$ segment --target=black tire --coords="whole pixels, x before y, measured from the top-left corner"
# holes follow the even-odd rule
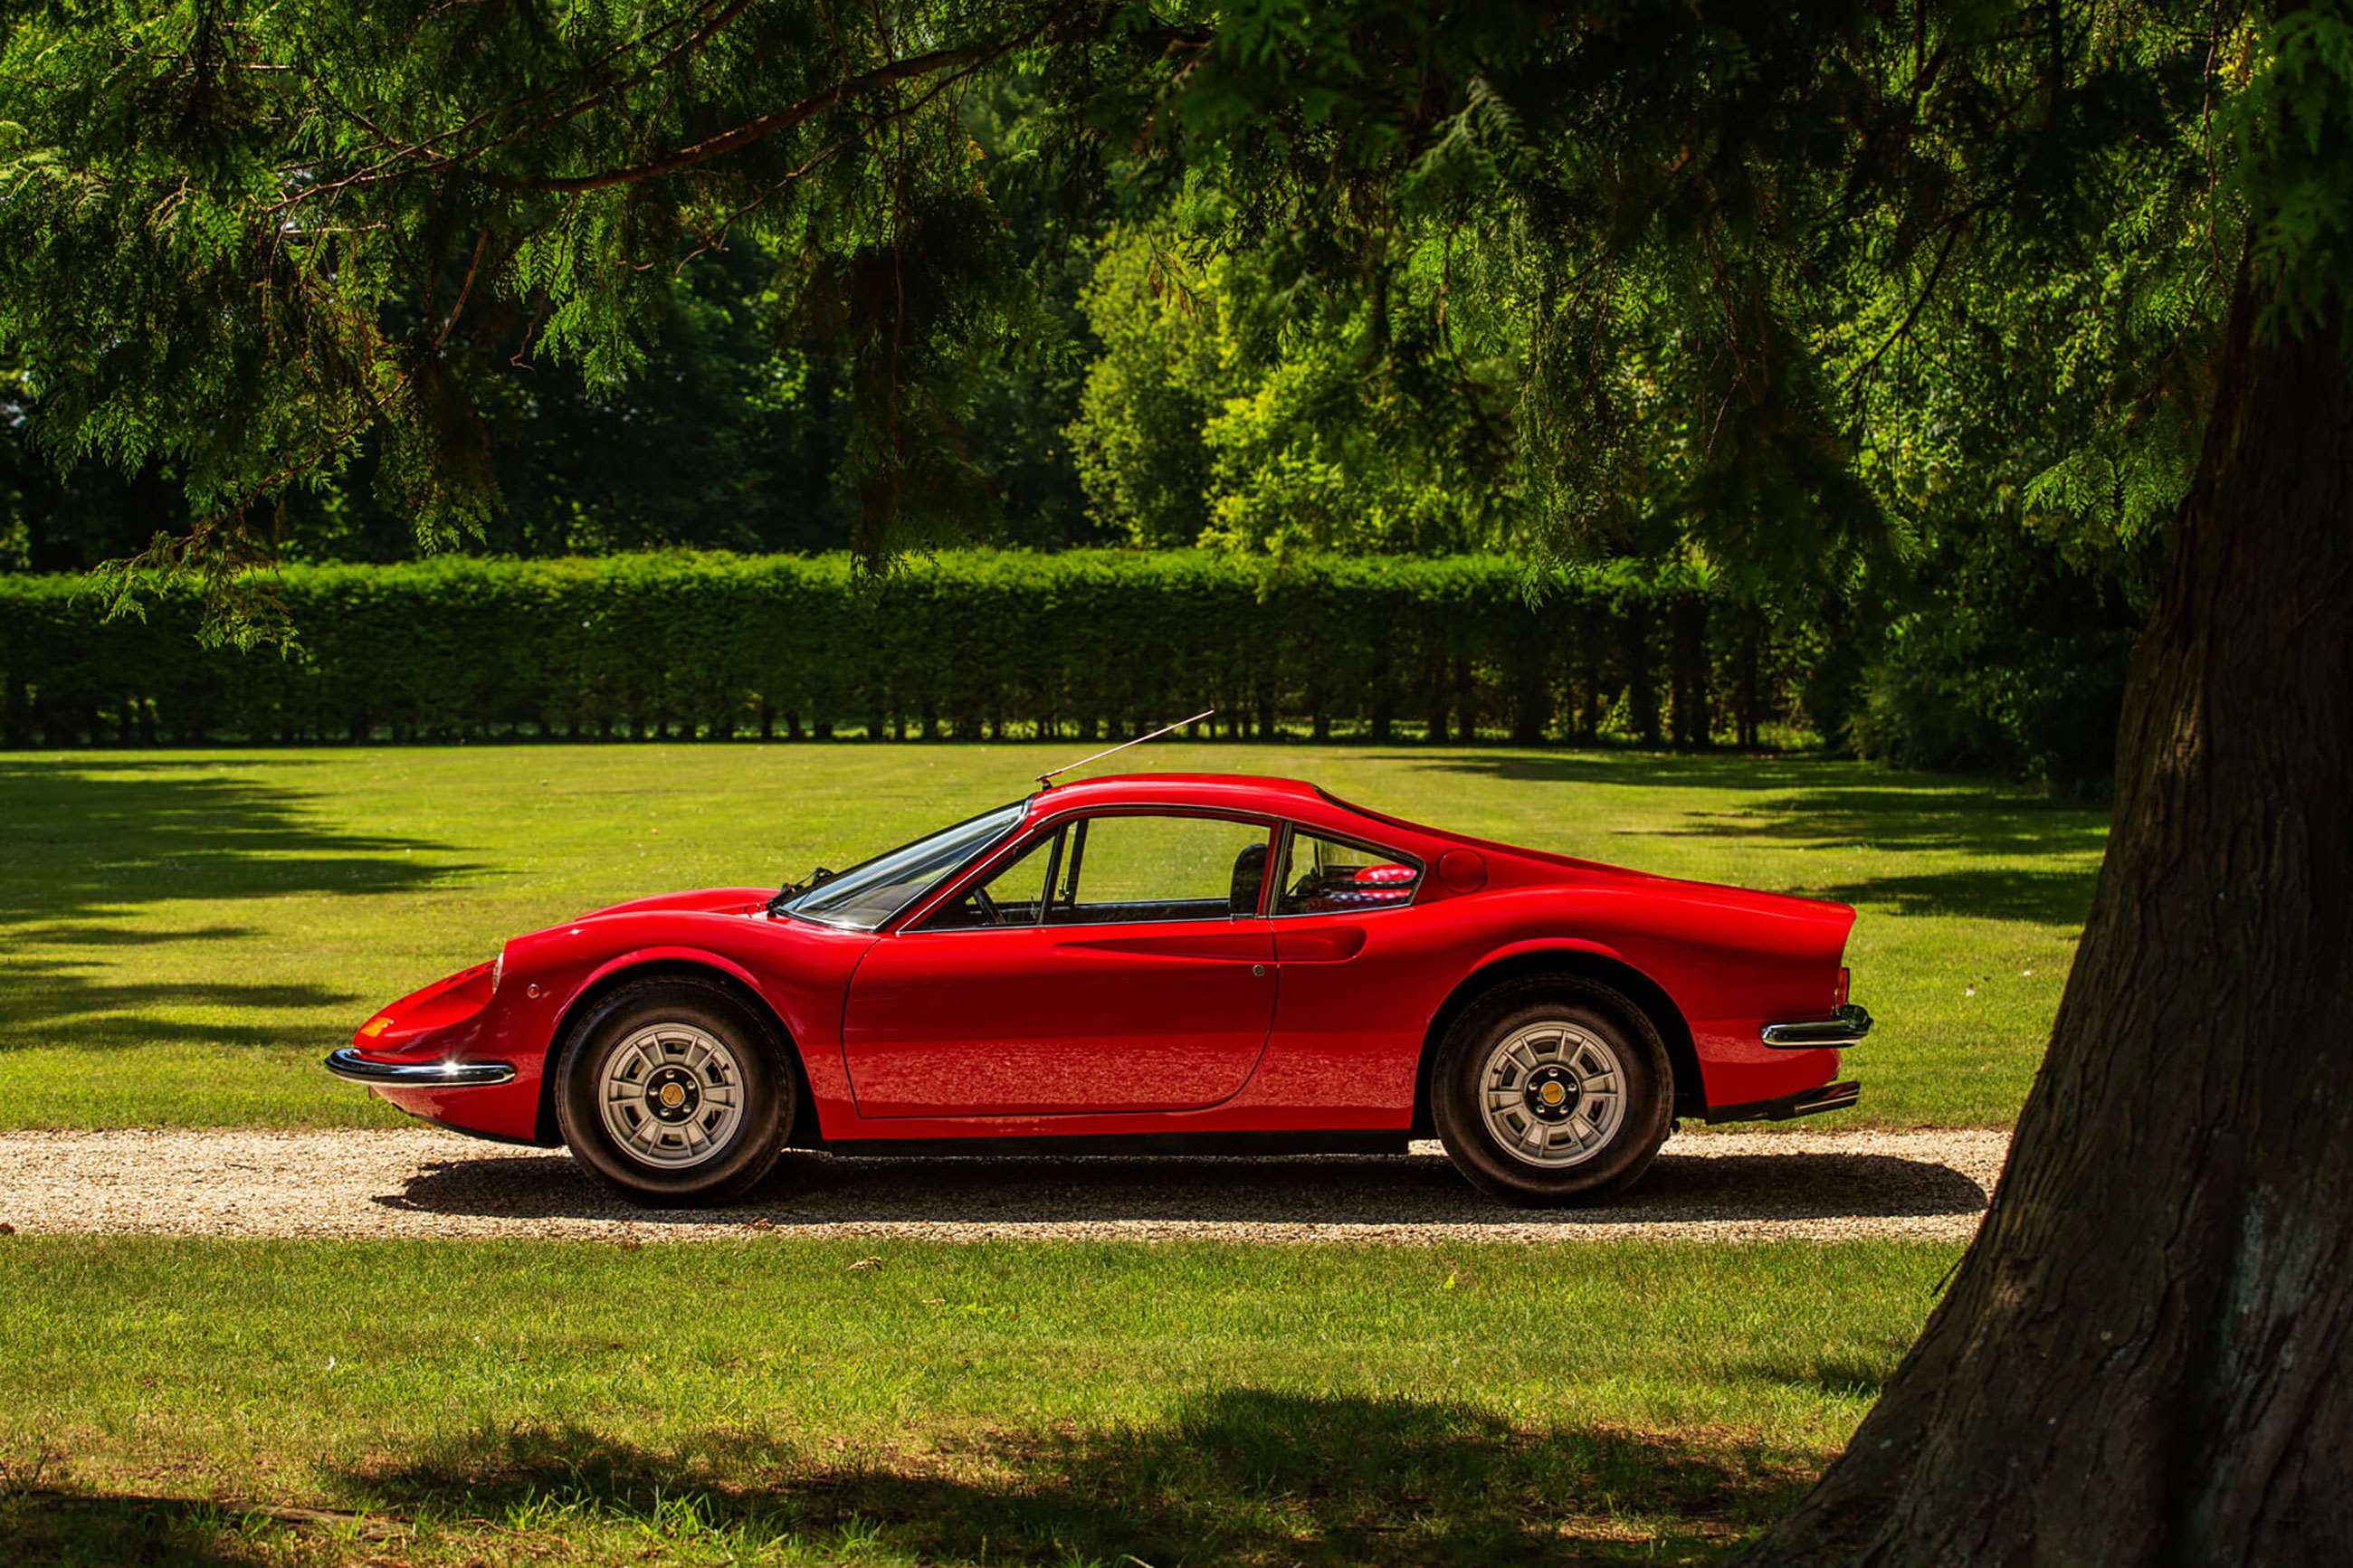
[[[1643,1012],[1623,995],[1599,984],[1565,977],[1536,976],[1504,983],[1472,1003],[1451,1025],[1440,1045],[1430,1080],[1432,1119],[1451,1161],[1473,1186],[1504,1201],[1532,1206],[1603,1203],[1628,1189],[1646,1173],[1672,1126],[1673,1075],[1662,1039]],[[1546,1166],[1514,1153],[1490,1127],[1482,1109],[1482,1079],[1494,1052],[1525,1028],[1546,1023],[1565,1023],[1606,1045],[1618,1062],[1623,1084],[1620,1119],[1598,1148],[1573,1163]],[[1576,1116],[1577,1101],[1571,1100],[1562,1115]]]
[[[790,1052],[771,1021],[718,984],[677,976],[627,983],[596,1001],[571,1029],[560,1058],[553,1097],[558,1127],[571,1154],[604,1184],[630,1200],[654,1205],[702,1205],[724,1203],[749,1191],[772,1169],[789,1139],[798,1097]],[[633,1152],[609,1131],[598,1099],[607,1063],[646,1028],[670,1023],[702,1031],[723,1046],[736,1066],[733,1077],[741,1097],[740,1115],[714,1150],[691,1163],[664,1165]],[[658,1129],[649,1136],[669,1137]]]

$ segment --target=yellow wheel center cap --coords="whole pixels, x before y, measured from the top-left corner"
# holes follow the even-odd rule
[[[1557,1106],[1562,1103],[1566,1097],[1564,1089],[1560,1083],[1554,1081],[1544,1083],[1539,1091],[1539,1097],[1546,1106]]]
[[[674,1109],[683,1102],[685,1096],[683,1089],[675,1082],[663,1085],[659,1092],[659,1099],[665,1107]]]

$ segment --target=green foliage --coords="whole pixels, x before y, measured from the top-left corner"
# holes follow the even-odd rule
[[[1675,7],[1233,4],[1180,16],[1060,1],[573,6],[555,28],[529,8],[219,0],[47,0],[0,35],[0,351],[26,367],[57,456],[166,466],[190,494],[194,532],[153,553],[237,573],[272,552],[263,502],[332,480],[371,431],[375,482],[429,542],[482,527],[503,494],[490,418],[518,344],[600,386],[644,373],[677,269],[754,240],[774,259],[772,322],[840,369],[841,441],[828,452],[867,563],[983,522],[995,489],[969,434],[1008,363],[1068,346],[1054,268],[1012,242],[1013,226],[1081,243],[1107,209],[1184,256],[1216,309],[1193,327],[1124,262],[1091,294],[1109,351],[1075,436],[1098,513],[1149,540],[1428,548],[1470,534],[1544,561],[1595,552],[1709,559],[1753,597],[1799,600],[1945,531],[2036,506],[2085,538],[2145,531],[2177,492],[2203,407],[2205,345],[2250,211],[2259,266],[2334,275],[2342,45],[2332,9],[2270,33],[2200,7],[1969,5],[1723,12]]]
[[[2267,331],[2300,334],[2313,329],[2353,295],[2353,16],[2342,0],[2285,9],[2247,66],[2252,77],[2250,89],[2235,98],[2227,110],[2237,142],[2231,166],[2235,186],[2254,216],[2249,258],[2263,287],[2264,310],[2257,325]]]
[[[1148,231],[1118,235],[1101,252],[1081,301],[1103,353],[1088,370],[1070,438],[1077,473],[1095,518],[1118,527],[1135,543],[1155,547],[1198,543],[1205,528],[1209,456],[1203,431],[1229,381],[1221,317],[1204,279],[1187,276],[1187,263]]]
[[[1471,426],[1490,416],[1476,400],[1462,406],[1451,426],[1400,409],[1376,333],[1387,324],[1367,306],[1293,324],[1283,318],[1296,293],[1280,289],[1262,263],[1248,257],[1198,259],[1181,234],[1168,228],[1129,227],[1103,247],[1082,302],[1103,352],[1089,368],[1071,441],[1093,513],[1144,545],[1207,543],[1256,555],[1350,549],[1424,553],[1493,548],[1511,539],[1509,494],[1492,468],[1497,452],[1472,450]]]
[[[1898,620],[1864,679],[1860,705],[1846,723],[1845,733],[1861,755],[1916,768],[1999,771],[2043,782],[2069,796],[2105,798],[2112,782],[2131,631],[2094,621],[2063,636],[2021,635],[2000,615],[1972,615],[1942,606],[1943,613],[1915,613]]]
[[[1541,609],[1529,606],[1525,569],[1506,558],[1302,558],[1274,575],[1221,552],[951,552],[876,581],[847,558],[671,553],[523,562],[448,557],[402,566],[288,567],[275,587],[303,635],[281,658],[186,649],[204,606],[193,584],[159,584],[145,618],[104,620],[95,598],[75,578],[0,578],[0,721],[8,742],[395,738],[510,734],[979,734],[1126,732],[1215,704],[1222,732],[1271,734],[1281,721],[1365,729],[1382,740],[1408,725],[1431,737],[1616,732],[1657,741],[1669,611],[1706,605],[1713,590],[1691,571],[1641,572],[1631,563],[1551,576]],[[1709,710],[1753,742],[1758,720],[1788,714],[1773,650],[1760,635],[1745,645],[1764,682],[1684,659],[1685,703],[1696,713],[1713,683],[1725,693]]]
[[[2297,331],[2318,320],[2353,269],[2353,31],[2340,5],[2260,21],[2211,6],[1534,8],[1238,2],[1173,17],[1140,6],[674,0],[564,14],[426,1],[62,0],[20,8],[0,32],[0,333],[46,452],[111,463],[185,491],[189,510],[140,558],[194,574],[210,587],[210,626],[247,638],[283,628],[259,568],[311,537],[596,549],[679,541],[774,547],[794,519],[848,546],[869,569],[910,548],[974,537],[1076,537],[1082,487],[1096,527],[1150,545],[1209,542],[1250,554],[1503,550],[1544,570],[1573,559],[1716,572],[1730,600],[1838,628],[1810,683],[1825,718],[1874,683],[1867,744],[2070,773],[1977,680],[1914,679],[1961,661],[2066,639],[2067,620],[1995,629],[1947,581],[1952,563],[2054,557],[2104,604],[2141,603],[2158,536],[2186,488],[2212,395],[2220,321],[2243,269],[2271,302],[2263,326]],[[740,419],[645,412],[679,363]],[[513,368],[523,361],[577,377],[579,408]],[[501,535],[502,508],[562,524]],[[148,576],[110,579],[117,607],[136,604]]]
[[[659,10],[598,0],[550,18],[536,7],[268,3],[255,0],[50,0],[13,10],[0,35],[0,355],[25,366],[55,458],[166,469],[187,493],[189,528],[142,554],[208,577],[220,628],[244,638],[273,629],[265,578],[277,502],[332,483],[368,445],[377,491],[429,548],[482,531],[501,493],[491,423],[515,357],[575,367],[591,388],[613,385],[647,368],[678,267],[752,238],[777,258],[775,321],[841,363],[852,420],[833,466],[855,509],[849,543],[871,563],[960,523],[981,493],[958,431],[979,372],[1021,341],[1033,310],[959,112],[974,73],[1078,15],[1073,5],[758,5],[693,0]],[[146,577],[128,569],[110,579],[117,605],[135,604]]]

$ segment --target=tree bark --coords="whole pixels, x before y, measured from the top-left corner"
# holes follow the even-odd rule
[[[1637,602],[1628,607],[1623,616],[1623,658],[1630,707],[1629,721],[1641,744],[1654,749],[1662,743],[1659,709],[1652,674],[1651,648],[1651,619],[1648,605]]]
[[[1693,595],[1676,601],[1671,612],[1672,731],[1674,744],[1681,748],[1704,747],[1709,741],[1711,725],[1708,710],[1709,664],[1706,646],[1707,602]]]
[[[1753,1562],[1872,1563],[2278,1563],[2344,1561],[2353,1532],[2353,1385],[2343,1362],[2353,1310],[2353,1089],[2342,1044],[2353,979],[2353,389],[2334,317],[2291,343],[2250,342],[2244,286],[2230,328],[2198,478],[2176,521],[2168,584],[2136,658],[2122,727],[2113,832],[2092,915],[1993,1209],[1926,1331],[1842,1456],[1799,1510],[1750,1552]]]
[[[1753,609],[1744,616],[1738,669],[1736,742],[1740,749],[1751,752],[1759,746],[1761,709],[1760,669],[1761,630]]]

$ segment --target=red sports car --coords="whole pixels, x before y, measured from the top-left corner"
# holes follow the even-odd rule
[[[1836,1079],[1840,1047],[1862,1039],[1871,1019],[1847,998],[1847,905],[1667,879],[1400,822],[1294,780],[1141,773],[1052,786],[804,887],[708,889],[634,900],[508,942],[501,954],[389,1005],[326,1065],[411,1113],[470,1133],[569,1150],[623,1194],[657,1203],[714,1202],[744,1193],[793,1145],[845,1152],[992,1152],[1014,1139],[1064,1151],[1395,1150],[1433,1132],[1469,1181],[1498,1197],[1532,1205],[1598,1200],[1623,1190],[1644,1172],[1677,1118],[1775,1120],[1853,1105],[1859,1088]]]

